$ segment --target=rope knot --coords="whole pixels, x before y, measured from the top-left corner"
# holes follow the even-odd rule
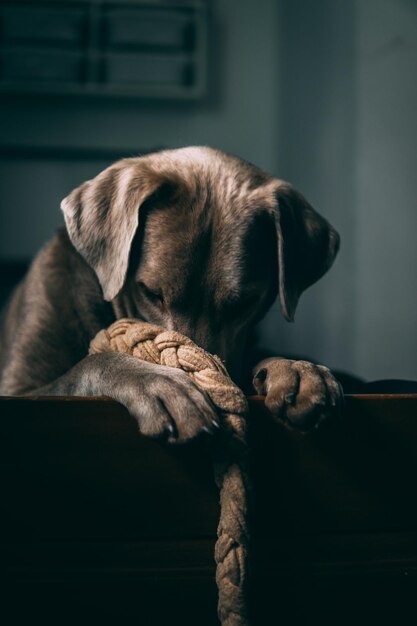
[[[247,401],[242,391],[232,381],[219,357],[209,354],[186,337],[175,331],[168,331],[161,327],[132,319],[121,319],[97,334],[90,344],[90,354],[109,351],[124,352],[136,358],[152,363],[181,369],[188,373],[197,386],[206,392],[221,415],[224,431],[234,436],[220,436],[213,447],[214,476],[220,491],[221,512],[218,528],[218,538],[215,550],[215,559],[217,564],[216,577],[219,593],[218,614],[223,626],[247,626],[248,620],[245,599],[246,567],[249,536],[247,525],[247,501],[248,487],[246,431]]]

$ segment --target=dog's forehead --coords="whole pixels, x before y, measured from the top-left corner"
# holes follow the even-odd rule
[[[247,280],[248,264],[252,274],[261,273],[260,260],[263,251],[256,250],[252,244],[263,236],[257,218],[263,212],[258,210],[274,201],[267,183],[272,180],[256,168],[238,159],[220,153],[219,158],[210,156],[208,161],[192,159],[192,174],[187,166],[184,178],[186,183],[175,200],[165,205],[156,201],[147,216],[143,244],[141,271],[145,281],[157,276],[163,281],[168,276],[170,281],[182,285],[187,284],[187,277],[192,282],[200,280],[214,292],[238,294],[243,281]],[[196,149],[186,149],[187,160]],[[181,174],[181,167],[177,166],[177,174]],[[188,185],[191,175],[193,184]]]
[[[208,186],[215,195],[221,198],[232,200],[240,196],[247,195],[273,179],[259,168],[251,163],[240,158],[209,147],[192,146],[173,150],[164,151],[151,156],[161,173],[174,169],[178,175],[191,184],[196,182],[199,187]]]
[[[162,182],[164,173],[168,174],[175,170],[175,180],[179,187],[179,192],[165,204],[157,197],[152,201],[153,207],[149,213],[147,228],[147,238],[160,248],[180,254],[181,248],[199,246],[211,231],[212,246],[223,249],[224,254],[234,255],[256,213],[263,209],[270,209],[275,203],[276,181],[251,163],[208,147],[188,147],[162,152],[152,156],[157,160],[153,165],[159,172]]]

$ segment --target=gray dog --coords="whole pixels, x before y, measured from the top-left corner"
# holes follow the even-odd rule
[[[250,371],[256,391],[266,394],[266,404],[286,425],[308,431],[340,406],[341,388],[327,368],[302,361],[266,359],[251,368],[248,346],[250,329],[263,317],[278,295],[284,318],[292,321],[300,293],[321,277],[332,264],[340,244],[337,232],[287,183],[271,177],[249,163],[209,148],[192,147],[121,160],[72,192],[62,203],[66,226],[38,255],[22,283],[18,286],[3,317],[0,335],[0,393],[8,395],[52,395],[109,396],[122,403],[137,420],[141,433],[174,441],[187,441],[203,431],[211,432],[218,419],[208,397],[181,371],[146,363],[125,354],[110,353],[88,356],[88,344],[98,331],[121,317],[134,317],[179,331],[224,360],[234,380],[241,385]]]

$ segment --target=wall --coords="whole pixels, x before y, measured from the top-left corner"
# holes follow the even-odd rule
[[[394,377],[417,378],[417,345],[416,249],[413,236],[417,229],[416,193],[417,99],[417,4],[412,0],[257,0],[217,0],[213,5],[211,91],[203,105],[57,100],[4,99],[0,104],[0,148],[10,145],[100,148],[129,155],[155,147],[206,143],[247,158],[274,174],[292,181],[342,234],[342,250],[331,272],[303,295],[293,326],[284,322],[276,304],[262,326],[262,342],[273,351],[303,355],[358,374],[370,379]],[[0,179],[0,256],[19,258],[33,255],[61,221],[59,202],[69,190],[107,165],[109,157],[81,160],[24,157],[1,160]]]
[[[342,238],[341,250],[330,273],[303,295],[293,325],[288,325],[272,311],[265,322],[265,344],[280,346],[284,354],[306,355],[335,367],[355,371],[355,349],[352,341],[355,334],[355,318],[356,314],[354,264],[355,213],[353,191],[354,164],[353,160],[354,98],[354,4],[343,0],[319,0],[312,2],[301,0],[281,1],[279,20],[279,91],[280,105],[278,147],[280,176],[291,181],[338,230]]]
[[[302,297],[295,325],[288,329],[270,313],[266,325],[266,341],[272,344],[279,333],[284,352],[305,353],[331,365],[347,369],[368,379],[385,378],[417,378],[417,248],[414,241],[417,228],[417,3],[410,0],[317,0],[283,0],[280,13],[280,175],[293,181],[311,201],[338,229],[342,236],[342,247],[332,272]]]
[[[357,113],[355,174],[357,183],[356,222],[357,233],[356,252],[359,265],[356,277],[356,296],[358,311],[356,338],[356,362],[359,370],[379,377],[392,376],[417,378],[417,248],[415,240],[417,228],[417,3],[412,0],[370,0],[357,3],[358,19],[357,46]]]
[[[11,99],[0,104],[0,145],[31,145],[117,149],[128,156],[153,148],[203,144],[211,145],[249,159],[269,171],[276,170],[277,157],[276,146],[277,123],[276,58],[277,5],[269,0],[252,1],[221,0],[212,7],[212,81],[209,96],[203,104],[163,103],[131,101],[105,102],[94,100],[83,102],[72,99],[39,100]],[[61,219],[58,209],[61,198],[86,178],[98,172],[106,163],[21,159],[2,163],[0,178],[2,228],[0,234],[0,249],[3,256],[24,256],[35,253]],[[19,227],[28,228],[16,236]]]

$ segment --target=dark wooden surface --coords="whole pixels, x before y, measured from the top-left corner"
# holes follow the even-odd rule
[[[168,446],[140,437],[133,421],[120,405],[105,399],[47,399],[0,399],[0,549],[1,581],[0,623],[8,625],[38,622],[58,624],[216,624],[216,590],[214,582],[213,548],[219,511],[217,491],[213,481],[206,439],[187,446]],[[259,398],[251,400],[252,473],[254,478],[253,549],[251,596],[254,624],[401,624],[417,622],[417,508],[415,492],[417,473],[417,395],[390,396],[347,396],[344,418],[308,436],[288,432],[274,422]]]

